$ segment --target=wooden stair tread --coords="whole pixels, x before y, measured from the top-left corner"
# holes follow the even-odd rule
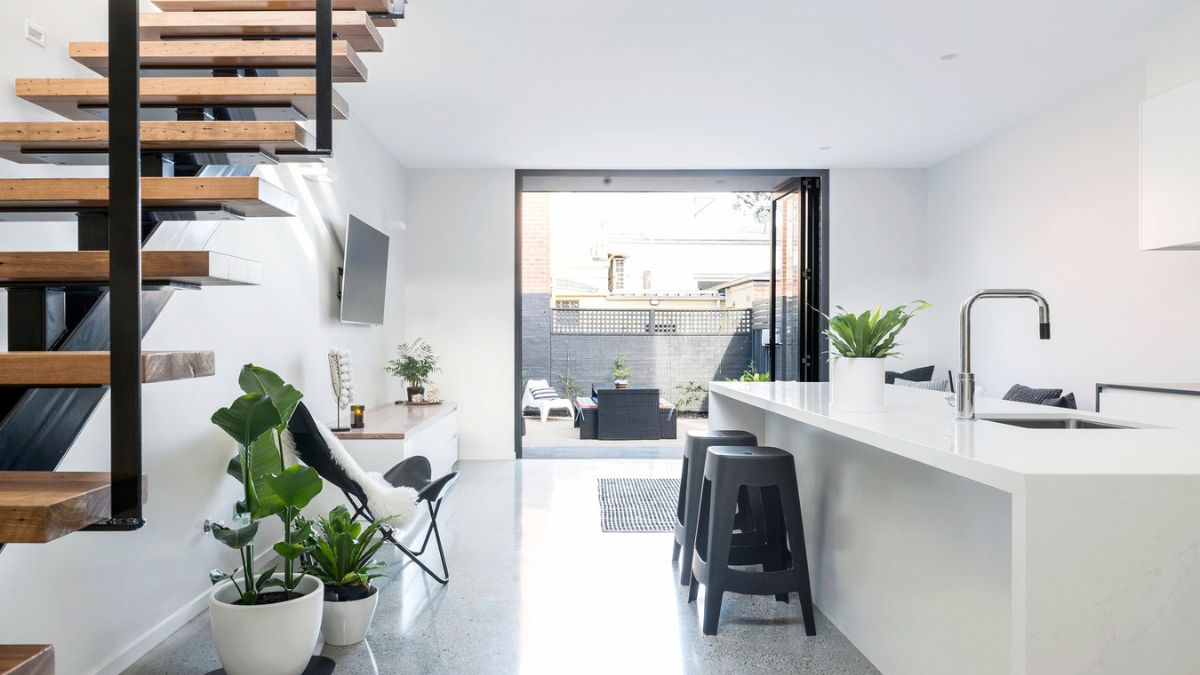
[[[141,123],[141,142],[143,151],[238,152],[259,152],[273,155],[282,150],[304,150],[312,146],[311,136],[303,126],[294,122],[211,121],[156,122],[146,121]],[[67,122],[0,122],[0,157],[18,163],[35,163],[46,161],[45,156],[75,152],[102,152],[107,150],[109,126],[107,121],[71,121]]]
[[[44,543],[102,521],[111,516],[111,474],[106,472],[0,471],[0,543]]]
[[[314,0],[152,0],[152,4],[165,12],[194,11],[312,11],[316,8]],[[393,13],[395,9],[393,0],[333,0],[332,7],[335,11],[363,11],[380,14]],[[396,26],[395,20],[376,16],[371,18],[377,26]]]
[[[314,35],[316,23],[315,13],[311,11],[209,11],[205,12],[156,12],[142,13],[140,34],[143,40],[161,40],[165,38],[262,37],[310,37]],[[360,11],[334,11],[332,18],[335,38],[347,41],[358,52],[378,52],[383,50],[382,36],[368,13]]]
[[[54,675],[54,653],[52,645],[0,645],[0,675]]]
[[[223,211],[238,217],[274,217],[295,215],[297,203],[295,198],[267,181],[256,177],[151,177],[142,179],[142,200],[144,209],[152,211]],[[73,211],[102,208],[108,205],[108,178],[19,178],[15,179],[0,179],[0,212],[26,213],[33,211]]]
[[[72,352],[53,351],[49,352],[0,352],[0,386],[72,387],[106,385],[110,383],[110,352]],[[215,372],[215,357],[213,351],[149,351],[142,354],[143,384],[213,376]]]
[[[261,265],[254,261],[211,251],[142,251],[143,280],[147,285],[172,284],[202,286],[241,285],[257,285],[261,279]],[[109,277],[108,251],[58,251],[54,252],[0,252],[0,285],[24,285],[53,286],[59,284],[107,284]]]
[[[315,69],[316,44],[314,40],[298,40],[189,40],[145,41],[140,44],[141,63],[144,68],[208,69],[224,68]],[[343,40],[334,40],[333,45],[333,77],[335,82],[366,82],[367,69],[351,46]],[[71,59],[102,75],[107,75],[109,67],[109,50],[107,42],[72,42],[68,48]]]
[[[256,107],[295,108],[308,118],[315,118],[317,83],[314,77],[268,77],[260,78],[238,77],[216,78],[186,77],[151,77],[141,79],[141,101],[143,106],[214,107]],[[72,120],[92,120],[97,117],[87,106],[106,106],[108,102],[108,82],[106,78],[19,78],[16,82],[17,96]],[[333,91],[334,119],[345,119],[347,104],[337,93]]]

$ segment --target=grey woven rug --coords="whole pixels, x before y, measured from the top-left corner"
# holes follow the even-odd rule
[[[674,528],[680,480],[672,478],[600,478],[598,482],[598,494],[602,515],[602,532],[672,532]]]

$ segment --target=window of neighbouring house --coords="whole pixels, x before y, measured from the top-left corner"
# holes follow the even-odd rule
[[[625,256],[615,255],[610,257],[608,286],[610,292],[616,292],[625,290]]]

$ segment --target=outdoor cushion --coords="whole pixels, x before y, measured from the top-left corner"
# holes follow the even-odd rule
[[[552,388],[537,388],[531,390],[531,395],[534,400],[552,400],[561,398],[556,390]]]

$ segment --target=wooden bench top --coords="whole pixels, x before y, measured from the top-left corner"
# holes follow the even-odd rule
[[[438,405],[419,405],[413,406],[390,403],[367,408],[365,412],[365,428],[335,433],[336,437],[343,440],[402,440],[417,433],[457,410],[457,403],[444,401]],[[344,424],[348,425],[348,411],[341,416]]]

